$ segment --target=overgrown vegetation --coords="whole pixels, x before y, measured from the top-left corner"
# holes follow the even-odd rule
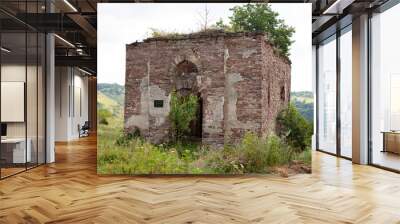
[[[203,26],[199,32],[206,32],[213,29],[222,30],[229,32],[261,32],[266,33],[268,37],[268,41],[276,47],[277,51],[283,55],[287,56],[291,55],[289,54],[290,47],[293,42],[291,39],[296,29],[285,24],[284,20],[278,18],[279,14],[271,9],[270,5],[266,3],[249,3],[242,6],[236,6],[230,9],[234,13],[229,19],[228,25],[221,19],[214,24],[208,27],[208,21],[202,21]],[[172,32],[151,28],[151,37],[156,37],[177,38],[185,34],[183,34],[174,31]],[[206,11],[207,15],[210,12]]]
[[[266,3],[260,3],[252,4],[250,3],[243,6],[236,6],[232,8],[233,14],[230,18],[230,23],[231,29],[235,32],[245,31],[250,32],[262,32],[266,33],[270,42],[277,47],[278,50],[284,55],[289,56],[289,50],[292,42],[291,38],[295,31],[294,28],[286,25],[282,19],[278,19],[279,14],[271,9],[270,5]]]
[[[111,122],[114,122],[115,119],[118,118],[122,119],[123,115],[124,93],[124,86],[115,83],[113,84],[103,83],[99,83],[98,86],[97,102],[98,114],[98,119],[100,124],[107,125]]]
[[[112,115],[112,114],[109,110],[105,109],[98,109],[98,115],[99,123],[104,125],[108,125],[109,121],[108,120]]]
[[[233,145],[226,145],[222,148],[214,148],[193,142],[179,141],[157,145],[151,144],[140,137],[141,133],[137,129],[129,133],[123,133],[123,123],[122,108],[116,108],[121,113],[112,113],[115,103],[109,101],[114,99],[101,98],[99,103],[105,106],[98,111],[99,122],[98,135],[98,173],[103,174],[234,174],[278,172],[281,167],[285,167],[286,171],[301,166],[297,172],[310,172],[311,158],[310,142],[311,128],[307,122],[292,105],[281,113],[277,121],[280,128],[276,135],[271,135],[267,138],[261,138],[253,133],[247,133],[239,144]],[[188,130],[188,123],[194,118],[198,100],[195,96],[184,98],[175,93],[171,98],[171,111],[170,119],[174,119],[177,123],[176,127],[180,127],[179,135],[183,136]],[[107,95],[114,93],[122,95],[123,91],[117,91],[109,86]]]
[[[190,122],[196,119],[196,115],[199,107],[198,97],[190,93],[188,96],[182,96],[174,90],[171,94],[170,105],[169,119],[171,123],[172,132],[173,134],[173,138],[175,141],[182,140],[183,136],[190,130],[189,128]]]
[[[158,38],[162,37],[167,38],[176,38],[182,35],[181,33],[174,31],[167,31],[159,29],[154,28],[150,28],[150,36],[154,38]]]
[[[314,116],[314,99],[313,92],[309,91],[301,91],[297,92],[292,92],[291,95],[290,100],[291,98],[291,103],[297,108],[300,114],[310,122],[313,122]]]
[[[312,124],[303,117],[299,112],[294,105],[290,103],[288,107],[285,110],[281,111],[277,119],[277,132],[279,136],[287,141],[295,150],[299,151],[303,151],[307,149],[311,146]]]
[[[285,165],[289,165],[294,162],[309,165],[311,162],[311,155],[309,150],[302,152],[292,151],[292,148],[278,137],[273,135],[265,139],[257,137],[255,134],[247,133],[240,144],[227,146],[221,149],[210,148],[193,143],[188,144],[181,143],[153,145],[138,137],[131,138],[127,135],[124,144],[116,144],[116,141],[121,141],[121,139],[111,135],[103,136],[99,137],[98,172],[102,174],[234,174],[257,173],[264,173],[273,172],[276,167]]]
[[[289,156],[295,154],[291,153],[291,148],[275,135],[272,135],[267,138],[261,138],[252,133],[247,133],[240,144],[235,146],[226,146],[222,149],[213,151],[209,153],[206,158],[207,164],[214,172],[219,173],[267,173],[272,171],[274,167],[290,163],[293,159]]]

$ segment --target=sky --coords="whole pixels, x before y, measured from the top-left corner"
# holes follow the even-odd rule
[[[201,16],[206,6],[209,12],[209,23],[213,24],[222,18],[226,24],[229,23],[229,17],[233,14],[229,9],[239,4],[227,3],[169,4],[145,3],[118,4],[111,3],[102,3],[98,5],[98,35],[97,39],[98,43],[98,83],[113,83],[124,84],[125,80],[125,46],[130,43],[142,40],[150,36],[151,28],[155,28],[160,30],[187,33],[199,30],[201,22]],[[272,9],[279,13],[279,18],[284,20],[286,24],[294,27],[296,31],[292,38],[294,42],[291,47],[290,52],[290,60],[292,61],[291,82],[292,91],[312,91],[312,63],[311,59],[312,55],[311,30],[311,4],[294,3],[286,4],[281,3],[279,4],[271,4]]]

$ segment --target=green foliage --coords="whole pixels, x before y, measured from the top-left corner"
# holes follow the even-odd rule
[[[240,153],[238,148],[230,146],[225,146],[224,148],[220,149],[211,150],[205,155],[203,160],[206,165],[205,165],[209,170],[210,173],[223,174],[242,174],[245,172],[243,163],[240,160]]]
[[[125,133],[125,132],[119,135],[115,142],[117,146],[128,146],[132,140],[134,140],[136,138],[140,138],[140,130],[138,129],[136,129],[130,133]]]
[[[295,160],[299,161],[307,165],[311,165],[311,152],[308,146],[305,151],[301,152],[293,149],[286,141],[281,139],[276,136],[271,136],[265,139],[257,137],[255,134],[247,133],[240,144],[234,145],[227,145],[221,149],[206,147],[192,142],[178,141],[174,143],[155,145],[149,143],[139,137],[140,133],[134,130],[130,133],[126,134],[123,133],[123,118],[112,115],[110,117],[106,115],[109,125],[99,123],[98,134],[98,173],[101,174],[169,174],[231,174],[254,173],[267,173],[273,171],[275,166],[277,167],[289,165]],[[105,114],[110,115],[110,112],[105,110]]]
[[[226,25],[222,19],[221,17],[215,24],[211,26],[211,29],[220,30],[222,30],[226,32],[233,32],[233,30],[231,26],[227,24]]]
[[[174,140],[180,140],[189,130],[190,122],[196,119],[196,116],[199,105],[198,101],[198,97],[192,94],[186,96],[182,96],[174,90],[171,95],[170,106],[169,118],[171,125]]]
[[[278,135],[286,140],[295,150],[299,151],[303,151],[307,149],[311,144],[312,128],[312,124],[305,119],[299,112],[293,104],[289,104],[287,108],[281,111],[277,119],[277,129]]]
[[[313,122],[314,116],[314,99],[313,92],[309,91],[299,91],[297,92],[292,92],[291,95],[291,103],[297,108],[301,115],[305,117],[309,122]]]
[[[153,38],[163,38],[161,37],[168,38],[177,38],[181,36],[182,34],[178,32],[174,32],[162,30],[154,28],[150,28],[151,31],[150,36]]]
[[[306,100],[312,102],[313,100],[313,92],[309,91],[299,91],[297,92],[291,92],[291,97],[293,97]]]
[[[304,99],[303,101],[297,100],[291,100],[291,102],[297,109],[302,116],[307,119],[307,121],[311,122],[312,124],[314,117],[314,104],[312,103],[307,103]]]
[[[104,174],[232,174],[255,173],[267,173],[272,171],[276,167],[288,165],[295,160],[300,161],[308,165],[311,163],[311,151],[308,149],[302,152],[297,152],[282,140],[276,136],[272,135],[267,138],[261,138],[256,135],[251,133],[247,133],[239,145],[226,146],[221,149],[202,147],[198,144],[192,143],[181,143],[153,145],[138,137],[126,136],[122,145],[115,142],[115,134],[105,136],[100,132],[98,159],[98,172]]]
[[[113,100],[119,105],[123,106],[124,102],[124,99],[125,89],[123,85],[120,85],[116,83],[111,84],[109,83],[99,83],[97,87],[98,88],[98,92],[100,92],[109,98]]]
[[[180,173],[184,173],[188,172],[185,162],[181,160],[175,151],[164,151],[156,146],[139,139],[133,139],[128,146],[123,148],[119,147],[114,147],[105,149],[99,154],[98,159],[99,168],[98,172],[105,174],[157,174]]]
[[[289,50],[292,43],[291,38],[295,31],[293,27],[290,27],[285,24],[283,20],[278,19],[279,14],[273,11],[269,5],[265,3],[260,3],[252,4],[250,3],[243,6],[236,6],[232,8],[233,14],[230,18],[230,23],[231,27],[234,32],[239,32],[243,31],[250,32],[265,32],[268,36],[269,41],[276,46],[279,51],[285,56],[289,56]],[[224,28],[223,22],[219,21],[218,26]]]
[[[101,124],[108,125],[108,120],[112,115],[112,113],[106,109],[99,109],[98,111],[98,115],[99,123]]]
[[[124,86],[115,83],[113,84],[103,83],[99,83],[98,85],[97,104],[98,111],[103,110],[109,111],[112,115],[110,116],[114,119],[112,119],[109,117],[105,119],[101,120],[99,118],[99,122],[103,122],[103,124],[108,123],[110,123],[111,120],[116,119],[122,119],[123,117],[124,91]]]
[[[171,148],[172,148],[177,151],[178,155],[181,157],[189,157],[193,159],[197,158],[197,154],[196,154],[199,150],[199,144],[193,142],[185,141],[179,141],[174,143],[165,145],[166,147],[166,149]]]
[[[247,133],[242,141],[241,150],[243,152],[243,156],[246,160],[246,168],[247,172],[262,172],[264,167],[268,167],[275,166],[289,162],[289,154],[288,147],[278,137],[274,135],[270,135],[268,138],[264,139],[258,137],[252,133]]]
[[[310,165],[311,166],[312,159],[312,155],[311,148],[310,147],[306,147],[308,148],[302,152],[299,153],[294,156],[293,160],[297,160],[302,162],[307,165]]]
[[[252,133],[246,133],[241,143],[237,146],[225,146],[223,149],[211,151],[205,158],[207,165],[214,173],[266,173],[270,172],[270,169],[276,166],[287,164],[291,161],[291,156],[293,153],[288,145],[287,145],[280,139],[276,136],[272,135],[267,138],[261,138]]]

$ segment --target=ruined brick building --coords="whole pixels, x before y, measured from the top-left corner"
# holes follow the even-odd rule
[[[288,104],[290,96],[290,61],[277,53],[262,33],[226,33],[221,31],[205,32],[172,37],[149,38],[143,41],[130,44],[126,46],[125,122],[125,131],[129,132],[139,128],[141,134],[151,141],[157,143],[167,140],[170,135],[170,124],[168,119],[170,94],[174,89],[184,94],[191,93],[199,95],[201,107],[196,125],[192,125],[194,135],[201,137],[203,143],[220,145],[229,142],[237,142],[248,130],[265,136],[275,129],[275,119],[280,110]]]

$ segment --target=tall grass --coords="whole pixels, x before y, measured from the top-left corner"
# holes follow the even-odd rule
[[[153,145],[140,138],[128,138],[123,141],[124,144],[116,144],[121,139],[121,135],[108,133],[106,129],[99,135],[102,135],[99,140],[98,167],[98,173],[103,174],[231,174],[254,173],[267,173],[277,166],[290,164],[293,160],[297,160],[307,164],[311,164],[311,154],[309,150],[304,151],[300,153],[295,151],[278,137],[273,135],[266,138],[261,138],[256,135],[251,133],[247,133],[240,144],[233,146],[228,145],[221,149],[206,147],[193,143],[189,143],[179,142],[174,144],[160,145]]]
[[[265,173],[270,172],[273,167],[290,163],[292,156],[295,152],[291,148],[275,135],[272,135],[267,138],[261,138],[252,133],[247,133],[240,144],[237,146],[227,146],[221,150],[217,150],[207,156],[207,165],[217,172],[228,173]]]

